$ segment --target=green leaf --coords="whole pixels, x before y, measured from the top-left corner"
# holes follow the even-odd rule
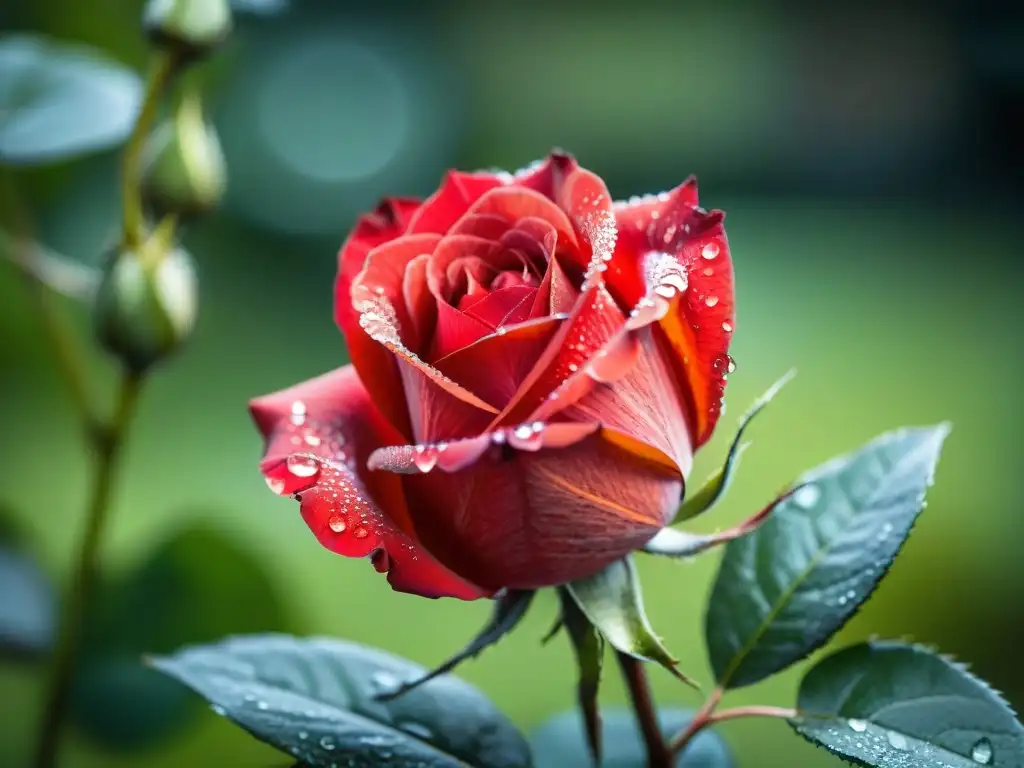
[[[834,459],[803,476],[794,490],[777,503],[769,519],[753,533],[728,543],[706,613],[706,637],[712,667],[720,685],[735,688],[755,683],[808,656],[844,625],[873,591],[900,550],[924,504],[925,490],[930,486],[948,424],[933,427],[905,429],[883,435],[852,454]]]
[[[524,616],[535,593],[531,591],[522,591],[510,590],[495,600],[491,617],[482,630],[460,651],[443,663],[418,679],[407,681],[390,692],[380,695],[381,700],[388,700],[404,694],[435,678],[451,671],[463,661],[475,657],[488,647],[496,643],[516,626]]]
[[[169,736],[189,723],[198,709],[194,700],[177,684],[142,664],[143,654],[170,652],[186,643],[211,641],[233,630],[263,631],[280,627],[284,623],[282,607],[256,560],[217,532],[196,527],[174,535],[155,550],[139,568],[103,586],[85,632],[82,664],[72,688],[71,718],[94,741],[110,750],[125,751],[140,749]]]
[[[771,386],[751,407],[741,418],[738,429],[728,452],[724,465],[709,477],[701,487],[682,503],[670,525],[674,525],[689,520],[711,509],[725,494],[738,469],[741,457],[751,443],[742,442],[743,435],[754,418],[796,374],[795,369],[788,372]]]
[[[45,655],[52,645],[56,623],[57,601],[53,586],[30,556],[6,544],[0,544],[0,651],[0,657],[36,658]]]
[[[141,80],[131,70],[84,47],[59,43],[39,36],[17,34],[0,37],[0,161],[18,164],[45,163],[108,148],[123,141],[131,131],[140,105],[142,91]]]
[[[579,714],[573,710],[553,716],[538,727],[529,735],[536,768],[593,768],[594,764],[587,747]],[[632,712],[619,708],[606,711],[603,721],[602,735],[606,748],[601,768],[647,768],[646,751]],[[675,765],[680,768],[733,768],[735,763],[724,741],[713,730],[705,729],[698,734],[684,752],[677,759]],[[693,712],[667,708],[658,714],[659,723],[666,739],[683,729],[692,720]]]
[[[326,638],[300,639],[279,634],[232,638],[213,645],[189,648],[152,662],[157,669],[187,685],[209,701],[215,711],[231,719],[255,737],[290,754],[311,766],[326,766],[346,761],[354,765],[386,764],[392,768],[466,768],[524,768],[532,764],[526,740],[481,692],[463,681],[449,676],[437,678],[393,701],[381,702],[379,696],[403,680],[422,676],[424,668],[374,648]]]
[[[971,675],[965,667],[920,646],[891,642],[871,642],[844,649],[824,659],[805,676],[798,693],[798,707],[801,717],[790,722],[796,731],[809,740],[859,765],[889,768],[976,768],[980,765],[996,768],[1021,768],[1024,764],[1024,728],[1001,696],[982,681]]]
[[[604,641],[601,635],[580,609],[566,590],[558,589],[562,612],[561,616],[577,660],[578,674],[577,697],[586,733],[588,747],[595,763],[600,765],[602,756],[601,721],[598,698],[604,655]]]
[[[644,611],[641,589],[632,560],[627,558],[615,562],[593,576],[570,583],[565,588],[584,614],[614,648],[637,659],[658,663],[681,680],[696,687],[694,683],[677,669],[677,662],[654,632]]]

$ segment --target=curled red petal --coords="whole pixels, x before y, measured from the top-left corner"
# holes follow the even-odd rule
[[[557,235],[557,241],[561,247],[576,247],[577,239],[571,222],[564,211],[550,199],[542,194],[527,188],[515,186],[508,186],[492,189],[480,197],[468,211],[468,215],[497,215],[514,222],[530,218],[545,221],[552,227]]]
[[[516,394],[493,421],[492,426],[523,421],[557,389],[584,367],[624,325],[625,319],[614,300],[598,281],[584,291],[572,313],[538,359]]]
[[[431,550],[449,567],[472,582],[491,588],[533,589],[563,583],[589,575],[643,545],[661,529],[675,510],[682,484],[671,460],[649,461],[622,447],[630,439],[593,423],[525,423],[455,443],[385,447],[371,456],[369,466],[386,472],[402,474],[416,525]]]
[[[619,240],[607,279],[610,290],[621,300],[637,304],[640,310],[655,320],[668,343],[685,397],[692,411],[690,420],[693,443],[696,449],[710,438],[720,413],[727,375],[732,365],[728,350],[735,325],[735,303],[733,270],[721,212],[707,212],[696,205],[696,183],[690,180],[671,192],[654,198],[644,198],[618,206],[616,213],[619,225]]]
[[[436,362],[436,366],[443,373],[500,408],[507,404],[516,393],[536,362],[566,319],[566,314],[541,318],[507,326]]]
[[[424,202],[411,219],[408,226],[408,233],[430,232],[444,234],[463,216],[474,202],[487,192],[504,184],[504,180],[496,175],[482,172],[470,173],[451,171],[446,174],[439,189]]]
[[[396,589],[432,597],[449,596],[472,600],[488,594],[443,567],[418,541],[406,505],[403,487],[385,474],[362,471],[370,454],[382,445],[396,440],[399,436],[376,409],[352,366],[347,366],[288,389],[250,401],[250,411],[265,440],[265,456],[260,466],[269,487],[278,494],[299,496],[301,515],[322,546],[348,557],[373,556],[376,566],[387,565],[389,583]]]
[[[396,366],[389,353],[365,335],[359,325],[359,313],[352,307],[351,290],[353,281],[363,268],[366,257],[373,248],[401,236],[405,232],[412,217],[421,205],[421,201],[411,198],[385,198],[374,212],[361,216],[338,253],[338,269],[334,293],[335,320],[346,339],[350,359],[364,382],[376,395],[378,406],[387,419],[404,435],[411,436],[401,385]]]

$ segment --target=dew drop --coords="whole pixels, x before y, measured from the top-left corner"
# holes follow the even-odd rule
[[[297,454],[293,454],[288,457],[286,462],[287,470],[297,477],[306,478],[311,477],[317,473],[318,467],[316,460],[309,456]]]
[[[629,330],[637,330],[663,319],[670,309],[670,304],[660,296],[649,296],[641,299],[628,317],[625,327]]]
[[[438,450],[432,446],[417,445],[414,450],[413,457],[413,462],[417,469],[422,473],[429,473],[437,465],[439,457]]]
[[[323,736],[319,741],[320,747],[327,751],[335,750],[335,745],[332,739],[327,736]]]
[[[701,256],[706,260],[713,260],[719,255],[720,249],[717,243],[711,242],[704,245],[701,251]]]
[[[367,537],[369,533],[365,528],[359,527],[353,531],[353,536],[357,539],[363,539]]]
[[[525,423],[518,426],[514,429],[508,437],[509,444],[520,450],[533,451],[539,450],[543,444],[543,436],[544,426],[543,422],[536,421],[531,423]]]
[[[902,734],[890,731],[887,735],[889,744],[895,749],[900,750],[906,750],[910,748],[907,740]]]
[[[265,711],[269,708],[269,704],[265,701],[261,701],[256,702],[256,707],[258,710]]]
[[[279,478],[265,477],[265,481],[269,489],[274,493],[278,495],[282,494],[285,488],[285,482]]]
[[[848,721],[849,727],[856,732],[861,733],[865,732],[867,730],[868,724],[862,720],[852,719]]]
[[[527,424],[523,424],[517,427],[516,427],[513,433],[515,437],[521,440],[527,439],[531,437],[533,433],[532,425]]]
[[[977,763],[984,765],[990,765],[993,758],[993,749],[990,741],[983,738],[973,745],[971,752],[971,758]]]
[[[226,716],[226,710],[223,706],[216,704],[211,705],[211,710],[216,714],[220,716]]]
[[[378,693],[383,693],[390,692],[397,688],[400,682],[396,676],[386,671],[378,671],[371,675],[370,682]]]
[[[304,740],[308,738],[308,734],[305,730],[302,730],[298,731],[297,736],[300,740]]]
[[[708,295],[704,301],[705,305],[710,308],[716,306],[719,302],[719,298],[714,295]]]
[[[729,374],[735,372],[737,366],[735,361],[732,357],[728,357],[726,369]]]
[[[715,358],[712,364],[713,371],[720,375],[732,374],[736,369],[736,364],[734,359],[726,353]]]
[[[733,331],[733,326],[728,322],[723,322],[722,325],[723,332],[730,333]]]
[[[291,422],[300,427],[305,421],[307,410],[305,403],[299,400],[297,400],[292,403],[291,410]]]
[[[810,483],[798,489],[793,495],[793,501],[799,507],[806,510],[814,507],[817,503],[821,496],[821,491],[819,487]]]
[[[306,444],[312,447],[317,447],[321,445],[321,439],[319,436],[312,434],[308,434],[303,438]]]
[[[328,525],[331,531],[337,533],[341,533],[345,531],[347,526],[345,518],[339,515],[334,515],[329,518]]]

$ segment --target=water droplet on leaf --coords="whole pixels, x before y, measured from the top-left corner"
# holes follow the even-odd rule
[[[887,736],[889,743],[894,749],[901,750],[905,750],[909,749],[909,745],[907,739],[901,734],[894,732],[889,732]]]
[[[865,732],[867,730],[868,724],[862,720],[852,719],[848,721],[850,728],[856,732],[861,733]]]
[[[993,749],[991,743],[988,739],[981,739],[972,747],[971,754],[971,758],[976,762],[982,765],[990,765],[993,758]]]
[[[821,494],[820,488],[812,484],[808,484],[798,489],[793,495],[793,500],[796,505],[803,509],[810,509],[814,507],[820,498]]]

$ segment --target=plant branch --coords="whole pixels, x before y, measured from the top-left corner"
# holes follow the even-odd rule
[[[798,714],[794,709],[770,706],[754,705],[738,707],[721,711],[716,711],[724,694],[724,688],[718,687],[712,693],[708,699],[686,727],[669,742],[670,754],[674,757],[682,752],[699,732],[708,726],[729,720],[750,717],[763,717],[789,719]]]
[[[142,156],[147,138],[155,120],[162,95],[169,84],[177,65],[176,57],[171,52],[161,51],[156,54],[147,82],[146,90],[141,107],[132,132],[126,143],[122,158],[123,247],[136,249],[142,241],[145,227],[140,189]]]
[[[61,724],[64,718],[73,679],[84,623],[93,595],[98,569],[99,544],[110,505],[114,477],[126,434],[134,414],[142,379],[134,373],[124,372],[113,418],[97,432],[95,444],[97,452],[94,479],[86,516],[86,528],[80,544],[70,592],[67,596],[56,648],[44,712],[40,726],[34,762],[35,768],[52,768],[55,764]]]
[[[662,734],[643,662],[621,652],[616,652],[646,748],[648,757],[648,768],[672,768],[673,756]]]

